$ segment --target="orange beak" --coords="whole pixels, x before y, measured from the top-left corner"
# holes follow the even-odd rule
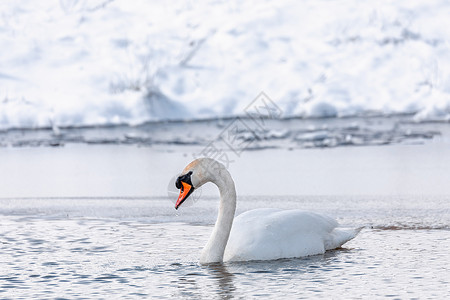
[[[182,186],[180,190],[180,192],[179,196],[175,205],[175,209],[179,209],[178,208],[188,197],[192,192],[193,190],[192,186],[187,183],[183,182],[181,182]]]

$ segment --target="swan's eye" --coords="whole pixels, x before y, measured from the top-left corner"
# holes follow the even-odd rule
[[[191,176],[193,173],[194,172],[190,171],[184,175],[178,177],[175,184],[177,189],[181,189],[182,187],[182,182],[188,183],[188,184],[192,186],[191,177]]]

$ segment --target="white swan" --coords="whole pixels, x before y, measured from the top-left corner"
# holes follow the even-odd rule
[[[212,159],[206,158],[201,158],[193,161],[186,167],[176,181],[176,187],[181,191],[175,206],[176,210],[187,199],[194,189],[199,187],[208,182],[212,182],[218,186],[221,195],[218,217],[211,235],[201,254],[200,263],[209,263],[227,261],[267,260],[283,258],[299,257],[324,253],[326,250],[335,249],[356,236],[361,229],[349,229],[337,228],[338,224],[334,219],[319,214],[297,210],[284,210],[269,208],[251,210],[243,213],[234,219],[236,204],[236,191],[232,177],[222,164]]]

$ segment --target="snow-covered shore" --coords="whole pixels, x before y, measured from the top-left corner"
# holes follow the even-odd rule
[[[357,1],[260,1],[221,1],[171,2],[145,1],[72,0],[18,1],[7,0],[0,2],[0,130],[15,127],[79,126],[96,124],[141,123],[149,120],[192,119],[239,115],[260,91],[264,91],[282,109],[284,117],[341,117],[375,112],[384,114],[411,113],[415,121],[430,120],[449,121],[450,114],[450,3],[442,0],[361,2]]]

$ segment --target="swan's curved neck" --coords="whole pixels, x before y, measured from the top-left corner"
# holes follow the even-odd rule
[[[228,240],[234,217],[236,206],[236,192],[234,182],[230,174],[225,168],[221,168],[217,174],[211,178],[211,181],[218,186],[220,194],[220,201],[218,217],[211,235],[201,254],[200,261],[202,263],[222,262],[226,245],[227,245]]]

